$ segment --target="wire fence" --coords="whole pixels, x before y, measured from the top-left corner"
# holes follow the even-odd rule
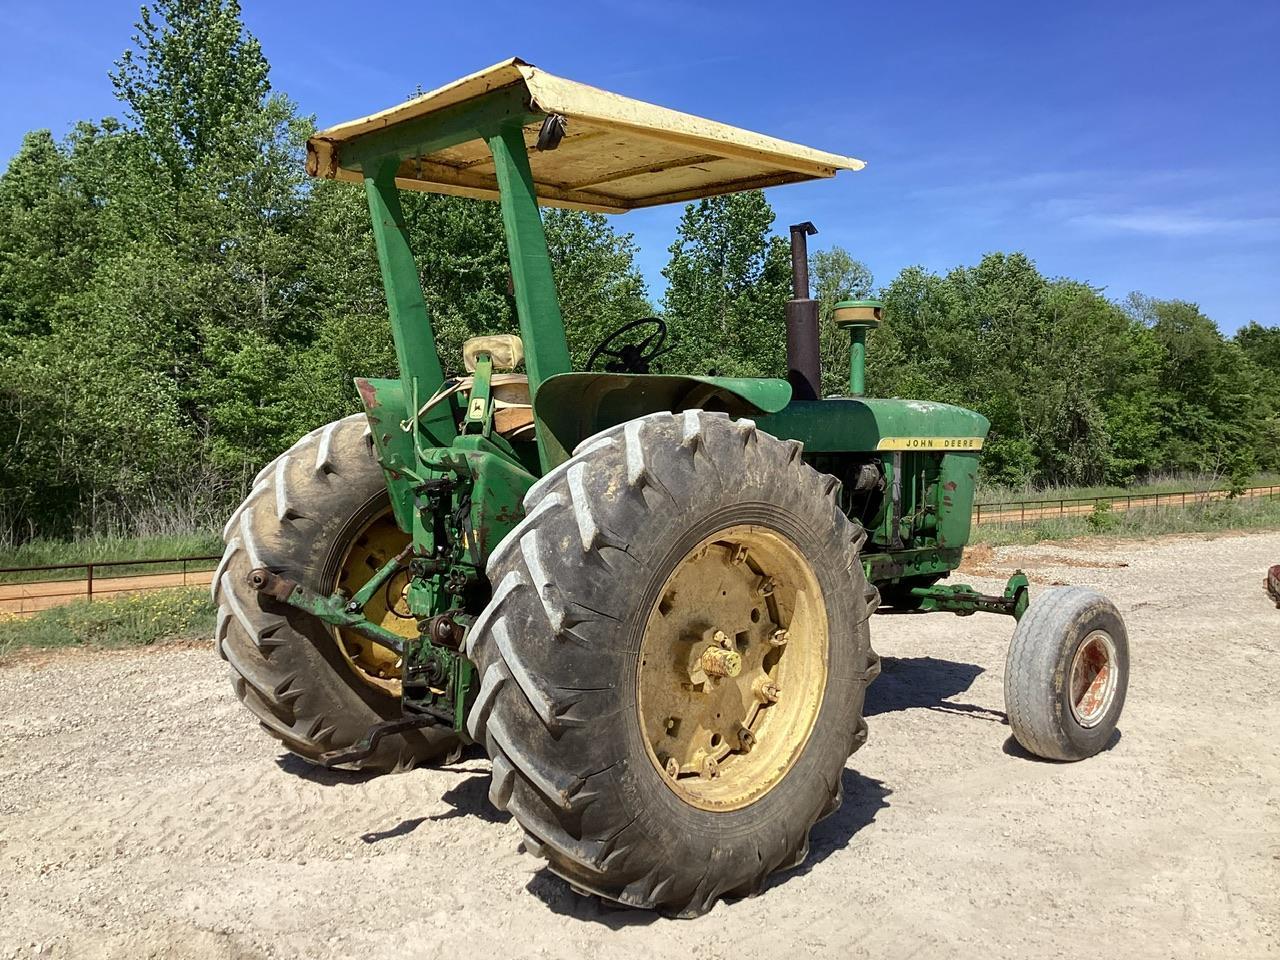
[[[93,561],[0,568],[0,613],[29,614],[74,600],[93,600],[124,594],[177,587],[207,585],[220,555],[207,555],[143,560]]]
[[[207,555],[141,560],[95,561],[0,568],[0,613],[25,615],[75,600],[89,600],[159,589],[208,585],[219,555]],[[1104,503],[1113,511],[1167,508],[1183,509],[1230,498],[1230,490],[1194,490],[1149,494],[1115,495],[999,503],[980,503],[974,505],[973,524],[1024,525],[1047,519],[1087,516]],[[1235,499],[1280,498],[1280,484],[1251,488],[1239,493]]]
[[[1181,509],[1231,499],[1231,490],[1215,489],[1124,495],[1101,495],[1089,497],[1023,501],[1019,502],[974,504],[973,525],[998,524],[1022,526],[1045,519],[1086,516],[1092,513],[1103,503],[1111,511],[1168,508]],[[1280,484],[1250,488],[1238,493],[1234,499],[1273,499],[1280,496]]]

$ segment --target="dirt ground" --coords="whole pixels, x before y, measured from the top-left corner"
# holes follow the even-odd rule
[[[1010,742],[1002,711],[1002,672],[1011,622],[997,616],[879,616],[872,632],[886,669],[869,693],[870,740],[845,772],[846,805],[814,831],[811,859],[758,898],[723,904],[698,921],[673,921],[580,898],[517,848],[519,829],[487,806],[488,764],[477,754],[452,767],[374,778],[313,770],[281,753],[234,700],[222,666],[207,647],[41,655],[0,666],[0,957],[237,958],[518,957],[620,958],[941,957],[1023,958],[1102,953],[1111,957],[1280,957],[1280,615],[1261,589],[1265,567],[1280,560],[1280,532],[1109,545],[1058,544],[996,549],[974,557],[966,578],[979,585],[1021,563],[1036,580],[1101,587],[1118,602],[1131,631],[1133,678],[1118,741],[1099,757],[1072,766],[1031,760]]]

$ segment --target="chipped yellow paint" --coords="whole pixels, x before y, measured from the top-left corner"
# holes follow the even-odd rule
[[[390,109],[316,133],[308,142],[308,170],[315,176],[361,182],[363,172],[342,165],[343,145],[365,136],[461,104],[502,88],[523,85],[533,113],[565,116],[568,128],[557,150],[545,152],[530,149],[530,163],[540,204],[613,212],[831,176],[839,170],[862,170],[864,161],[807,147],[633,99],[549,74],[514,57]],[[493,162],[483,141],[474,140],[403,162],[396,183],[402,188],[489,199],[498,198]],[[524,127],[525,143],[532,148],[538,135],[539,121]]]

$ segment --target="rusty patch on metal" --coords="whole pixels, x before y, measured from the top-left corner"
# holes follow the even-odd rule
[[[355,383],[361,397],[363,403],[368,411],[372,412],[380,406],[376,391],[370,382],[364,378],[356,378]]]

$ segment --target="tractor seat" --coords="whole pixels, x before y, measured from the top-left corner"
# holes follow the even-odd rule
[[[500,436],[513,441],[534,439],[534,421],[527,375],[514,373],[495,373],[491,378],[491,393],[494,405],[494,429]],[[512,370],[522,362],[524,353],[521,337],[509,334],[470,337],[463,345],[463,363],[468,373],[474,373],[478,355],[485,352],[490,355],[495,370]],[[456,391],[469,391],[474,381],[472,376],[460,378],[455,387]]]

